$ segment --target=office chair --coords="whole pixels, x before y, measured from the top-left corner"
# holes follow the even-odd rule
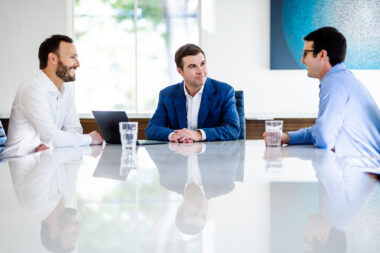
[[[240,91],[235,91],[235,94],[236,106],[239,117],[240,129],[239,139],[245,139],[246,137],[246,127],[245,122],[244,103],[244,96],[243,91],[239,90]]]

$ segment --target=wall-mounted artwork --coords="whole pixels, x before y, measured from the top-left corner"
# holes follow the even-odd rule
[[[332,26],[337,28],[347,39],[347,45],[346,66],[351,69],[380,69],[380,0],[271,0],[271,33],[270,31],[271,50],[270,63],[271,69],[301,69],[305,68],[301,62],[302,51],[304,43],[303,38],[312,31],[325,26]]]

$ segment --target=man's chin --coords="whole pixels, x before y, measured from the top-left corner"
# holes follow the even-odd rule
[[[197,85],[200,86],[204,85],[206,81],[206,79],[201,79],[197,81]]]
[[[62,79],[64,82],[70,82],[75,81],[76,77],[75,79],[75,76],[69,76]]]

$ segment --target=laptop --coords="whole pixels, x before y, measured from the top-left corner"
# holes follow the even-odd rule
[[[103,137],[107,144],[121,144],[119,129],[119,122],[128,122],[129,120],[127,114],[123,111],[92,111],[97,124],[103,136]],[[169,141],[146,140],[137,140],[137,145],[146,145],[165,144]]]

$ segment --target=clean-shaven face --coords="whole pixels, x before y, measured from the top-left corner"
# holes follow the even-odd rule
[[[183,70],[179,68],[178,67],[178,72],[180,73],[184,80],[186,85],[193,89],[200,89],[205,82],[206,82],[207,76],[208,75],[206,61],[205,56],[201,53],[200,53],[196,55],[191,55],[183,57],[182,61],[183,63]]]
[[[314,56],[314,42],[312,41],[305,41],[304,46],[303,52],[303,56],[301,60],[302,63],[306,65],[307,69],[308,76],[314,78],[318,78],[320,77],[322,68],[321,63],[319,60],[319,56]]]

